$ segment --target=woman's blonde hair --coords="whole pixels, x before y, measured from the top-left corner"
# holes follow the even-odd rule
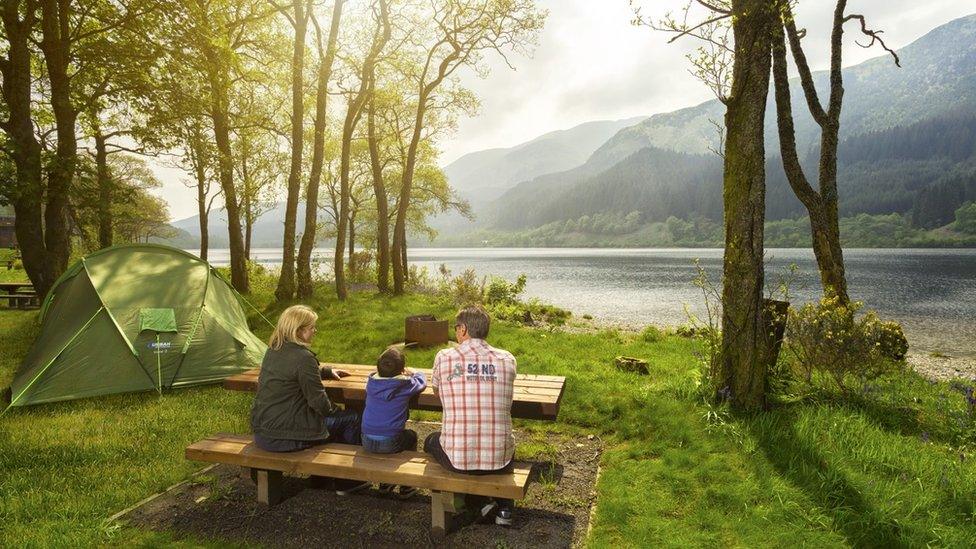
[[[284,310],[279,318],[276,326],[269,340],[269,346],[275,350],[279,350],[287,340],[307,347],[307,342],[301,341],[297,333],[302,329],[316,324],[318,317],[317,313],[309,307],[304,305],[294,305]]]

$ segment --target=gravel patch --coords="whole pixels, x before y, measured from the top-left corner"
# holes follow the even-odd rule
[[[908,363],[913,369],[926,378],[938,381],[949,381],[959,378],[976,382],[976,359],[972,358],[950,357],[952,356],[915,353],[910,353],[907,359]]]

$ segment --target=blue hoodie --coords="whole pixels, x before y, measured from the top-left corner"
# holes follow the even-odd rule
[[[390,437],[396,436],[404,430],[408,414],[409,400],[415,395],[423,391],[426,387],[426,380],[423,374],[417,372],[411,376],[401,375],[390,378],[379,377],[378,373],[374,373],[369,376],[366,385],[366,399],[362,422],[362,433],[369,436]]]

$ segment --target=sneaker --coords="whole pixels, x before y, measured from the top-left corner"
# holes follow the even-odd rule
[[[362,490],[371,487],[371,483],[358,481],[347,481],[342,483],[340,488],[336,489],[336,496],[346,496]]]
[[[410,498],[418,492],[418,488],[400,485],[397,493],[397,497],[402,500]]]
[[[496,509],[497,503],[492,500],[485,504],[480,510],[480,516],[483,518],[488,516]]]
[[[391,484],[380,484],[377,491],[381,494],[389,494],[394,492],[395,485]]]
[[[511,508],[507,507],[501,507],[496,510],[495,515],[495,523],[498,525],[507,526],[511,526],[513,522],[513,513]]]

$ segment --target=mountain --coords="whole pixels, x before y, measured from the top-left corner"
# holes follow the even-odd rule
[[[565,170],[582,164],[599,147],[620,130],[639,122],[643,117],[622,120],[588,122],[569,129],[554,131],[513,147],[490,149],[467,154],[445,167],[445,172],[452,187],[462,196],[469,199],[494,199],[516,184],[532,179],[542,174]]]
[[[949,115],[904,126],[851,137],[841,142],[838,160],[838,189],[840,197],[840,215],[847,217],[862,214],[882,215],[893,213],[909,214],[914,227],[932,229],[953,222],[955,210],[967,201],[976,200],[976,116],[975,112],[963,115]],[[495,228],[519,230],[557,222],[611,214],[619,218],[630,215],[645,223],[663,222],[671,217],[689,220],[703,218],[717,221],[722,219],[722,161],[717,155],[683,153],[646,146],[604,171],[569,183],[556,179],[538,178],[533,185],[520,185],[506,194],[504,202],[520,206],[495,211]],[[772,156],[767,161],[766,217],[770,220],[791,219],[807,214],[789,186],[779,156]],[[819,152],[815,149],[800,160],[808,174],[816,173]]]
[[[927,226],[951,215],[958,197],[969,195],[952,189],[967,185],[976,157],[964,137],[974,131],[976,111],[976,14],[944,24],[899,51],[903,68],[897,68],[887,54],[844,69],[845,101],[842,117],[840,177],[841,207],[845,215],[909,213],[923,197],[941,196],[934,202],[947,210],[939,214],[926,207]],[[644,221],[663,221],[662,216],[721,219],[721,160],[707,149],[719,140],[713,121],[721,123],[724,106],[715,99],[696,106],[654,116],[617,132],[580,166],[565,171],[546,174],[511,188],[487,210],[486,223],[500,230],[518,230],[599,213],[625,215],[637,211]],[[769,181],[767,203],[771,219],[791,218],[804,213],[786,183],[779,160],[773,100],[771,94],[766,124]],[[799,151],[814,179],[819,129],[809,116],[798,80],[791,81]],[[826,96],[826,72],[814,73],[822,98]],[[884,153],[872,153],[872,145]]]
[[[272,247],[282,247],[283,228],[285,213],[285,203],[280,203],[262,215],[255,221],[252,231],[252,248]],[[209,245],[214,248],[223,248],[228,246],[228,231],[226,211],[222,208],[213,208],[209,214],[208,221]],[[199,216],[192,216],[171,223],[177,230],[185,232],[198,246],[200,236],[199,223]],[[304,203],[298,203],[299,237],[304,224]]]

